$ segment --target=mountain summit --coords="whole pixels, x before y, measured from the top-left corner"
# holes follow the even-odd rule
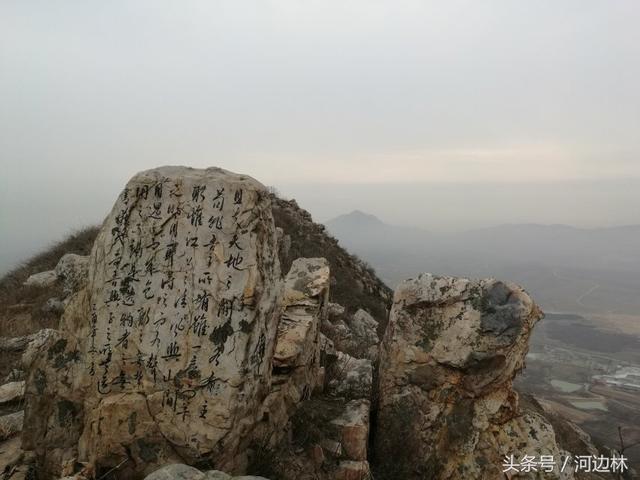
[[[61,282],[63,298],[50,299],[62,316],[55,329],[42,330],[29,337],[0,340],[0,350],[24,351],[0,397],[0,404],[10,404],[10,417],[0,415],[0,425],[10,425],[13,448],[1,444],[0,453],[9,452],[12,480],[69,478],[75,480],[165,480],[221,478],[212,468],[236,474],[265,475],[273,480],[345,480],[398,479],[502,478],[500,464],[504,456],[543,452],[558,458],[565,448],[555,437],[553,426],[540,414],[526,412],[512,386],[513,377],[522,368],[531,329],[542,313],[521,287],[501,281],[422,275],[399,286],[391,303],[391,293],[366,263],[346,251],[294,201],[281,201],[253,178],[217,168],[162,167],[137,174],[127,184],[93,240],[89,255],[65,254],[53,270],[23,273],[24,296],[44,295]],[[394,229],[373,216],[356,211],[347,217],[361,233]],[[546,478],[572,479],[556,470]],[[3,309],[10,314],[25,307],[14,304]],[[396,238],[383,238],[397,250]]]
[[[330,224],[334,226],[343,224],[353,226],[359,225],[364,226],[381,226],[386,224],[377,217],[375,215],[366,213],[360,210],[354,210],[347,214],[340,215],[326,222],[327,226]]]

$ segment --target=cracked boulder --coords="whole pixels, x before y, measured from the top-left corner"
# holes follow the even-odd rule
[[[553,455],[559,459],[563,453],[556,444],[553,428],[542,416],[531,413],[520,414],[517,394],[512,387],[513,378],[523,367],[531,329],[543,314],[526,293],[516,285],[491,279],[475,281],[463,278],[443,277],[425,274],[404,282],[396,290],[389,323],[381,348],[379,376],[379,406],[375,447],[381,473],[406,479],[502,478],[502,463],[506,455]],[[544,478],[571,478],[571,472],[560,473],[558,468]]]
[[[263,186],[252,178],[215,168],[162,167],[137,174],[127,183],[99,232],[83,275],[83,259],[65,255],[55,272],[80,290],[73,295],[62,317],[60,329],[32,349],[26,389],[24,447],[36,452],[41,471],[60,476],[74,474],[79,464],[90,474],[116,468],[120,478],[139,478],[163,463],[208,461],[229,472],[243,471],[246,451],[261,405],[270,390],[273,349],[275,344],[281,283],[275,231],[268,194]]]

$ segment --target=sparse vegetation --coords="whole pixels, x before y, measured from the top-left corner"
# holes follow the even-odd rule
[[[49,247],[0,278],[0,315],[6,315],[8,309],[21,305],[25,305],[25,309],[33,312],[41,313],[39,309],[46,300],[57,293],[46,289],[34,287],[25,287],[23,284],[30,275],[55,268],[60,258],[67,253],[74,253],[82,255],[88,255],[99,230],[98,226],[90,226],[73,233],[66,238]],[[8,334],[2,331],[2,324],[0,324],[0,336]]]
[[[53,269],[61,257],[66,253],[89,254],[98,231],[98,227],[94,226],[77,231],[28,260],[21,265],[0,278],[0,337],[16,337],[34,333],[44,328],[57,328],[59,320],[59,313],[52,311],[44,311],[43,306],[50,298],[62,296],[62,288],[58,284],[47,288],[22,285],[30,275],[44,271]],[[0,379],[4,378],[18,365],[21,355],[19,351],[10,352],[2,352],[3,360],[0,364]]]
[[[329,234],[323,225],[314,223],[310,214],[297,206],[295,200],[285,201],[272,194],[273,206],[273,213],[276,226],[282,228],[285,234],[290,236],[291,241],[289,251],[280,255],[281,269],[286,273],[294,259],[301,257],[323,257],[327,259],[331,267],[332,281],[330,292],[331,300],[345,307],[347,313],[353,313],[361,307],[369,312],[379,323],[379,335],[383,334],[387,321],[387,313],[390,303],[392,292],[376,275],[372,267],[340,246],[338,240]]]

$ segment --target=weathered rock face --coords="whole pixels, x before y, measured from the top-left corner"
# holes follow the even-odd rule
[[[278,324],[276,340],[272,362],[272,385],[270,394],[264,403],[261,417],[265,420],[258,427],[256,433],[257,441],[273,446],[280,440],[290,417],[302,401],[310,397],[314,390],[322,387],[322,378],[320,374],[320,324],[326,316],[326,307],[328,302],[330,273],[327,261],[323,258],[301,258],[294,261],[285,279],[282,297],[282,314]]]
[[[318,367],[319,347],[319,326],[323,318],[326,318],[326,306],[328,302],[329,286],[329,268],[328,263],[323,257],[314,259],[298,259],[293,263],[285,281],[283,300],[284,311],[278,326],[277,340],[273,360],[273,366],[276,371],[288,372],[300,368]]]
[[[34,274],[28,277],[24,284],[26,286],[33,286],[43,288],[49,287],[53,285],[58,281],[62,284],[65,295],[69,295],[81,289],[87,283],[89,258],[90,257],[71,253],[69,253],[62,256],[54,269]]]
[[[371,361],[367,359],[361,359],[355,358],[348,354],[338,351],[335,360],[331,365],[329,371],[329,381],[327,387],[327,392],[334,396],[355,399],[370,399],[372,394],[372,386],[373,370]]]
[[[15,381],[0,386],[0,405],[7,403],[15,402],[20,400],[23,398],[25,387],[25,381]]]
[[[518,398],[512,387],[512,379],[522,367],[527,350],[530,331],[542,314],[526,293],[515,285],[492,280],[473,281],[468,279],[422,275],[400,285],[396,291],[388,328],[383,341],[380,364],[378,421],[375,440],[376,456],[383,472],[390,478],[425,478],[444,479],[502,478],[502,464],[506,455],[552,455],[561,458],[551,426],[541,416],[534,414],[518,415]],[[562,478],[556,470],[555,477]]]
[[[62,282],[64,293],[68,295],[79,290],[85,285],[87,281],[89,261],[89,257],[70,253],[68,253],[61,258],[56,266],[54,271],[58,280]]]
[[[124,476],[147,471],[155,465],[177,460],[193,463],[208,458],[227,471],[241,470],[243,445],[255,422],[259,407],[269,390],[278,311],[277,299],[281,282],[270,201],[262,185],[249,177],[214,168],[203,170],[178,167],[164,167],[140,173],[127,184],[98,235],[89,260],[87,286],[73,297],[62,318],[61,328],[42,345],[32,363],[27,383],[24,446],[37,451],[44,469],[66,474],[64,466],[82,462],[101,471],[122,464],[118,471]]]
[[[49,288],[59,285],[62,287],[63,298],[51,297],[42,307],[42,311],[45,313],[61,314],[64,310],[70,299],[71,295],[84,288],[88,280],[88,274],[89,256],[67,253],[62,256],[54,269],[34,274],[28,277],[24,283],[26,287]]]
[[[30,275],[24,283],[25,286],[33,286],[37,287],[44,288],[51,286],[57,281],[57,276],[54,270],[50,270]]]
[[[334,349],[331,341],[321,334],[320,339],[321,356],[324,358],[327,380],[324,391],[315,393],[308,400],[301,402],[291,421],[292,426],[289,438],[285,438],[284,444],[269,452],[270,458],[264,460],[274,477],[284,480],[325,480],[344,479],[365,480],[371,477],[368,459],[369,429],[373,371],[371,361],[367,359],[357,359]]]
[[[378,345],[380,341],[377,333],[378,323],[366,310],[359,309],[352,315],[347,314],[344,307],[335,303],[331,303],[328,310],[329,312],[328,318],[322,323],[322,333],[326,335],[333,343],[337,349],[357,358],[367,358],[376,363],[378,356]]]

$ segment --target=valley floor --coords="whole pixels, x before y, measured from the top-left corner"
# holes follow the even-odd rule
[[[544,407],[576,423],[589,433],[597,444],[620,448],[619,426],[626,445],[640,441],[640,337],[640,332],[634,335],[634,329],[640,329],[640,316],[632,319],[628,316],[624,318],[624,328],[620,328],[611,318],[607,325],[599,318],[569,314],[551,313],[535,327],[525,370],[515,383],[518,390],[533,394]],[[625,451],[635,469],[640,465],[640,445]]]

